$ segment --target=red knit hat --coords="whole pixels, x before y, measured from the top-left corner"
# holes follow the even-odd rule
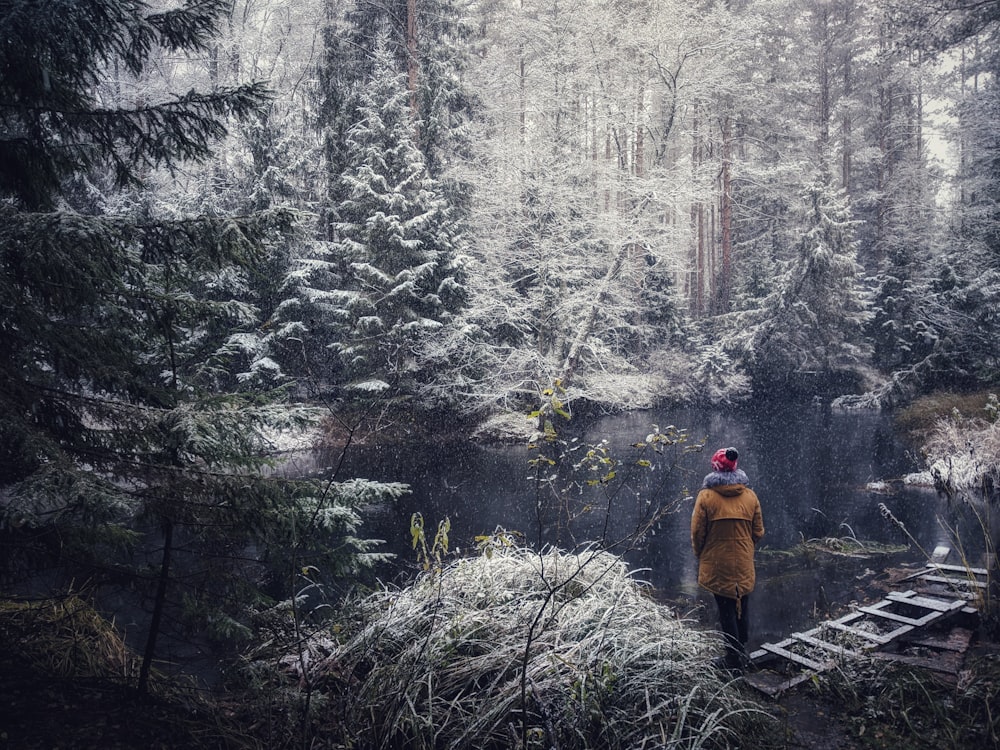
[[[738,453],[735,448],[730,447],[717,450],[713,455],[711,459],[711,463],[713,470],[720,472],[731,472],[736,470],[737,466]]]

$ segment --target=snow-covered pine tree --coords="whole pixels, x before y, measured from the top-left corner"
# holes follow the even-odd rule
[[[347,133],[346,151],[348,167],[338,180],[344,200],[335,210],[334,234],[345,292],[331,346],[338,354],[350,387],[362,392],[387,392],[411,395],[422,365],[416,354],[423,338],[436,333],[463,304],[466,296],[462,278],[462,234],[438,182],[428,175],[423,155],[418,148],[405,79],[398,73],[384,35],[376,46],[373,75],[359,95],[356,122]]]
[[[843,193],[832,186],[829,174],[823,169],[820,176],[807,188],[805,196],[805,229],[795,257],[778,283],[776,291],[765,300],[750,342],[751,371],[755,384],[779,383],[801,374],[812,373],[825,376],[844,371],[856,371],[867,364],[869,353],[863,344],[863,327],[870,317],[869,304],[861,283],[849,207]]]
[[[873,350],[873,364],[884,374],[908,373],[903,379],[907,390],[935,387],[934,378],[923,363],[934,356],[941,343],[941,321],[937,312],[942,307],[941,300],[935,300],[933,269],[938,265],[934,258],[944,234],[935,217],[933,188],[934,178],[920,156],[916,155],[895,165],[884,202],[878,264],[870,282],[872,289],[872,316],[868,325],[868,334]],[[926,371],[915,378],[914,366]]]
[[[416,50],[419,66],[416,82],[417,94],[417,113],[421,123],[418,135],[418,144],[425,157],[429,174],[442,182],[448,199],[462,209],[469,198],[469,190],[457,179],[450,169],[457,155],[468,155],[472,136],[468,126],[469,119],[481,108],[477,92],[472,91],[464,76],[473,47],[473,21],[470,15],[474,4],[468,0],[422,0],[416,4]]]
[[[228,118],[243,118],[265,103],[266,91],[259,83],[190,93],[155,102],[137,89],[130,106],[105,104],[100,83],[118,70],[125,88],[146,70],[155,52],[203,52],[228,0],[187,0],[160,12],[137,0],[27,0],[2,6],[0,35],[14,42],[0,46],[0,262],[0,561],[5,578],[29,587],[36,564],[46,563],[45,583],[90,592],[115,582],[153,603],[138,688],[145,690],[161,629],[183,611],[222,634],[243,631],[246,606],[261,599],[258,585],[266,578],[288,582],[305,561],[345,574],[372,560],[370,543],[358,538],[356,504],[403,490],[358,482],[326,485],[261,476],[262,455],[274,428],[308,422],[311,411],[274,401],[275,394],[237,394],[221,389],[214,362],[225,329],[246,325],[257,313],[216,280],[255,268],[270,241],[288,230],[292,216],[277,209],[243,216],[161,215],[152,200],[124,215],[109,215],[78,202],[68,184],[85,185],[110,172],[119,187],[138,186],[158,167],[172,171],[188,160],[206,157]],[[54,560],[66,574],[60,578],[48,564]]]
[[[957,179],[958,191],[953,233],[935,271],[937,277],[932,283],[934,319],[939,336],[936,354],[938,377],[992,383],[1000,379],[1000,176],[996,167],[1000,161],[1000,36],[1000,12],[992,4],[982,11],[972,4],[962,4],[958,16],[960,23],[955,44],[965,40],[962,95],[955,109],[961,135],[957,148],[961,156],[961,165]]]
[[[1000,148],[997,132],[1000,119],[1000,87],[997,83],[1000,72],[1000,6],[957,0],[947,3],[918,4],[895,0],[886,4],[885,12],[907,47],[927,62],[944,58],[944,76],[937,83],[952,84],[935,90],[944,99],[953,101],[951,112],[956,127],[949,133],[957,158],[948,231],[933,235],[927,258],[918,258],[918,266],[900,268],[898,283],[908,285],[888,301],[907,305],[894,318],[884,317],[892,333],[900,334],[902,358],[896,378],[911,390],[968,387],[998,380],[1000,372],[1000,188],[996,167]],[[909,233],[925,232],[912,246],[927,245],[926,220],[903,217]]]
[[[387,48],[395,61],[396,70],[406,72],[406,83],[412,115],[420,122],[415,130],[417,145],[423,154],[428,171],[435,179],[444,180],[447,165],[456,152],[464,150],[468,136],[463,124],[474,104],[474,95],[463,82],[461,74],[467,63],[471,47],[473,2],[469,0],[383,0],[377,3],[363,2],[348,4],[341,19],[332,19],[327,29],[326,88],[328,95],[338,88],[348,88],[371,77],[376,61],[374,51],[380,43]],[[467,196],[450,194],[451,201]],[[330,98],[330,103],[336,103],[336,95]],[[328,75],[336,70],[340,75]]]

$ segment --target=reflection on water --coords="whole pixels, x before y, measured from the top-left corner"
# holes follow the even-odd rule
[[[476,536],[499,528],[521,532],[529,543],[570,547],[575,542],[602,537],[613,540],[627,534],[651,505],[672,509],[625,558],[664,598],[698,603],[695,563],[689,542],[689,521],[695,493],[715,448],[733,445],[741,450],[740,467],[747,472],[762,504],[767,534],[762,544],[771,549],[786,549],[807,538],[849,537],[889,544],[907,544],[905,535],[881,516],[878,505],[883,502],[928,554],[940,542],[954,546],[949,528],[955,528],[975,547],[976,528],[929,489],[904,488],[892,495],[876,495],[865,488],[870,481],[898,478],[922,468],[893,434],[888,416],[871,412],[839,412],[809,406],[784,404],[756,410],[670,410],[629,413],[564,427],[561,435],[587,445],[607,440],[612,453],[631,465],[631,444],[644,439],[654,426],[684,428],[695,443],[704,440],[706,451],[686,458],[685,467],[670,469],[670,457],[654,460],[651,468],[609,500],[599,489],[570,494],[574,509],[593,508],[570,524],[557,507],[567,504],[531,480],[530,453],[525,446],[427,445],[352,449],[342,475],[409,483],[413,494],[374,514],[365,535],[386,540],[388,549],[399,555],[396,567],[384,570],[383,577],[401,579],[412,571],[413,553],[409,546],[410,514],[421,511],[430,531],[446,515],[451,521],[450,548],[470,549]],[[865,580],[864,564],[851,563],[839,582],[840,572],[825,570],[782,571],[781,564],[762,562],[754,603],[755,641],[773,629],[776,637],[824,597],[841,603],[855,582]],[[914,544],[911,557],[923,559]]]

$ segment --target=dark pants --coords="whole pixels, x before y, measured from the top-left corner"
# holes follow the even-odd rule
[[[726,661],[729,666],[740,666],[746,653],[745,646],[748,640],[749,622],[749,595],[742,596],[739,600],[715,594],[715,598],[719,612],[720,628],[725,635],[727,644],[726,655]]]

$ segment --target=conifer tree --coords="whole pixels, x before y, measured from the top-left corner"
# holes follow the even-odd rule
[[[869,304],[860,283],[861,268],[857,262],[852,220],[843,192],[833,189],[829,174],[821,169],[821,175],[806,189],[807,227],[800,241],[797,255],[779,281],[775,292],[764,301],[760,322],[753,331],[751,359],[754,380],[760,382],[780,382],[799,373],[818,373],[826,375],[845,369],[855,369],[867,364],[868,350],[861,344],[863,327],[870,317]]]
[[[957,0],[921,5],[894,0],[885,8],[893,25],[909,49],[917,51],[927,61],[942,55],[954,89],[943,94],[954,101],[951,113],[957,126],[951,134],[957,160],[948,230],[934,236],[928,254],[910,274],[898,274],[913,290],[908,296],[899,294],[888,301],[910,304],[902,321],[884,316],[893,333],[900,334],[904,376],[911,389],[955,388],[996,381],[1000,372],[1000,347],[997,343],[1000,332],[1000,296],[997,291],[1000,286],[1000,186],[996,167],[1000,150],[997,125],[1000,114],[1000,86],[996,85],[1000,64],[1000,8],[996,4]],[[919,246],[927,243],[926,221],[907,213],[905,220],[909,233],[924,233],[910,245]]]
[[[377,3],[355,3],[345,12],[342,20],[331,23],[328,29],[325,88],[331,104],[335,104],[344,89],[371,77],[377,58],[374,50],[381,44],[394,60],[395,70],[406,73],[406,84],[412,116],[420,122],[414,128],[416,144],[423,154],[428,171],[435,179],[444,180],[446,167],[456,152],[464,150],[468,145],[465,121],[475,106],[475,96],[462,81],[461,75],[467,64],[471,48],[473,3],[467,0],[384,0]],[[455,201],[463,196],[452,194],[448,197]]]
[[[364,390],[379,390],[398,385],[403,393],[413,393],[408,382],[417,376],[420,363],[414,355],[423,337],[441,328],[463,304],[466,295],[462,281],[460,228],[438,182],[429,176],[423,156],[416,144],[408,92],[384,40],[376,46],[373,76],[360,93],[356,122],[347,134],[346,148],[348,167],[338,180],[345,199],[336,209],[335,242],[343,286],[332,347],[338,354],[347,379]]]
[[[0,6],[0,115],[0,351],[0,528],[5,572],[31,573],[33,564],[54,560],[63,565],[65,586],[93,588],[124,580],[152,602],[139,689],[145,691],[160,632],[169,614],[185,612],[223,635],[244,631],[246,607],[259,599],[265,577],[290,575],[294,566],[325,560],[330,573],[348,574],[367,561],[370,544],[357,538],[357,503],[402,490],[359,482],[324,485],[265,477],[259,472],[272,430],[312,420],[312,411],[275,400],[282,394],[232,393],[219,373],[229,335],[258,322],[258,311],[234,294],[229,278],[253,271],[293,221],[289,211],[273,210],[242,216],[161,214],[154,200],[139,201],[128,213],[112,215],[79,201],[71,188],[110,173],[120,188],[138,188],[154,169],[174,170],[188,160],[206,158],[229,118],[244,118],[265,103],[267,92],[260,83],[189,93],[159,101],[137,100],[133,107],[105,106],[98,84],[117,69],[138,77],[159,49],[175,53],[203,51],[229,4],[224,0],[187,0],[159,13],[138,0],[25,0]],[[336,556],[309,534],[317,530],[344,547]],[[159,533],[157,548],[144,547],[145,531]]]

